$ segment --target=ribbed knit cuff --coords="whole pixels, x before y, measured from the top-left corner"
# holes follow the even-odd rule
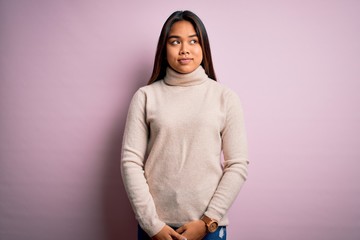
[[[144,226],[143,229],[150,237],[152,237],[161,231],[161,229],[167,224],[163,223],[165,222],[160,221],[156,222],[153,226]]]
[[[215,212],[210,210],[208,210],[203,214],[210,218],[218,221],[219,223],[222,218],[222,216],[221,216]]]

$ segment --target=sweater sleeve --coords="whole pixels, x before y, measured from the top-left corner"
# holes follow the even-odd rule
[[[243,112],[239,98],[234,92],[229,90],[227,93],[225,101],[226,103],[226,118],[224,126],[221,132],[223,156],[224,156],[224,166],[223,175],[205,213],[204,214],[209,217],[218,220],[218,221],[222,219],[236,198],[247,177],[248,155],[246,134],[245,130]]]
[[[125,187],[136,218],[143,229],[147,232],[149,236],[153,236],[161,230],[165,223],[160,220],[157,214],[155,205],[148,186],[144,173],[144,166],[148,141],[149,131],[146,121],[146,94],[140,89],[133,96],[128,112],[124,134],[123,138],[121,168],[122,176]]]

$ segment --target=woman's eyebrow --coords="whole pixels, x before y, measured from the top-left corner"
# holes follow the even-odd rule
[[[172,35],[168,37],[168,39],[173,38],[179,38],[181,37],[176,35]]]
[[[168,39],[173,38],[182,38],[180,36],[176,35],[170,35],[168,38]],[[197,34],[193,34],[188,36],[189,38],[196,37],[197,37]]]

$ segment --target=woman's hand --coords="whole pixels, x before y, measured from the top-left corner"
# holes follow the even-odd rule
[[[179,233],[183,236],[187,238],[187,240],[200,240],[204,238],[206,234],[206,227],[205,223],[201,220],[196,220],[187,223],[176,230]]]
[[[181,235],[169,226],[167,225],[165,225],[156,235],[151,238],[153,240],[174,240],[172,239],[179,240],[187,240],[186,237],[185,237]]]

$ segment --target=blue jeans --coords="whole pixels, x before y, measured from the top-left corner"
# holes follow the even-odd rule
[[[216,231],[212,233],[208,233],[203,239],[204,240],[226,240],[226,226],[219,226],[217,230]],[[138,240],[151,240],[151,239],[142,228],[138,225]],[[175,227],[174,229],[176,229]]]

